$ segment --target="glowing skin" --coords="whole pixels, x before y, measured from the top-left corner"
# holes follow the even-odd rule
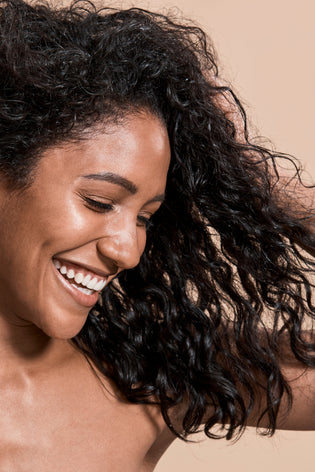
[[[0,180],[0,352],[1,359],[0,380],[1,385],[0,406],[0,469],[9,472],[25,469],[44,472],[59,470],[82,472],[125,470],[129,472],[150,472],[162,452],[174,438],[169,432],[157,406],[133,405],[120,401],[115,386],[104,376],[100,382],[83,355],[67,340],[78,333],[98,296],[98,291],[120,271],[136,266],[144,249],[146,238],[145,220],[159,208],[164,193],[170,156],[168,137],[165,128],[157,118],[144,114],[130,117],[120,126],[114,126],[80,143],[65,145],[48,150],[40,160],[33,184],[22,192],[13,192]]]
[[[52,338],[69,339],[79,332],[104,283],[108,283],[119,271],[131,268],[138,264],[146,243],[146,230],[145,221],[160,207],[165,189],[170,153],[167,131],[158,118],[143,114],[129,117],[123,124],[97,132],[90,138],[79,143],[63,145],[46,151],[40,161],[32,185],[21,192],[13,192],[4,185],[0,185],[0,214],[1,218],[0,237],[0,312],[3,319],[17,326],[34,325]],[[95,277],[93,293],[78,289],[73,285],[76,276],[79,283],[85,281],[88,285]],[[67,273],[62,274],[56,265],[65,265]]]

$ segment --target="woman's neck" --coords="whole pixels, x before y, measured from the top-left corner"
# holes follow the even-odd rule
[[[16,369],[38,371],[57,366],[70,356],[76,351],[74,347],[68,340],[54,339],[47,336],[44,332],[34,325],[28,324],[16,323],[0,315],[0,344],[1,370],[6,369]]]

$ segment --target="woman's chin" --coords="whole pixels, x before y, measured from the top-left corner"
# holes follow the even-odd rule
[[[76,336],[81,330],[85,324],[86,318],[83,320],[77,320],[71,323],[64,322],[56,322],[50,322],[41,323],[39,327],[48,337],[56,339],[64,340],[68,340]]]

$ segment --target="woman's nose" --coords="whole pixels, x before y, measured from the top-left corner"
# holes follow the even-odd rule
[[[129,228],[123,228],[110,234],[106,234],[97,240],[97,248],[102,257],[106,258],[116,265],[118,269],[130,269],[138,265],[143,249],[139,247],[139,242],[137,234],[137,227],[133,229]]]

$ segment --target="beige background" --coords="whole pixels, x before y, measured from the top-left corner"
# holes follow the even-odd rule
[[[270,138],[277,149],[294,155],[301,160],[311,176],[315,177],[314,136],[315,93],[313,88],[315,83],[314,51],[315,43],[315,4],[313,0],[173,0],[159,0],[143,1],[133,1],[134,5],[144,6],[152,10],[163,11],[176,6],[183,12],[185,17],[192,18],[210,34],[218,53],[223,77],[232,83],[242,98],[252,122],[263,136]],[[225,440],[217,441],[205,439],[200,435],[201,443],[188,446],[177,439],[163,457],[156,468],[156,472],[185,471],[204,472],[213,470],[241,472],[273,472],[277,471],[296,472],[302,467],[306,470],[313,470],[314,462],[315,432],[303,432],[279,431],[272,439],[264,438],[256,435],[255,429],[250,428],[237,444],[228,444]],[[133,3],[125,1],[113,3],[126,6]]]
[[[310,175],[315,176],[314,143],[313,145],[315,98],[314,88],[315,80],[314,52],[315,38],[315,4],[313,0],[151,0],[118,1],[110,0],[106,3],[112,6],[140,6],[153,10],[163,11],[176,7],[188,17],[200,24],[211,35],[219,55],[223,76],[234,85],[245,105],[252,122],[259,129],[261,134],[270,138],[278,150],[293,154],[301,159]],[[156,468],[156,472],[185,471],[203,472],[213,470],[241,472],[272,472],[276,471],[297,472],[301,467],[308,471],[314,470],[314,460],[315,432],[290,432],[279,431],[271,440],[257,436],[254,429],[250,429],[235,446],[224,441],[205,440],[198,444],[188,445],[178,440],[170,447]]]

